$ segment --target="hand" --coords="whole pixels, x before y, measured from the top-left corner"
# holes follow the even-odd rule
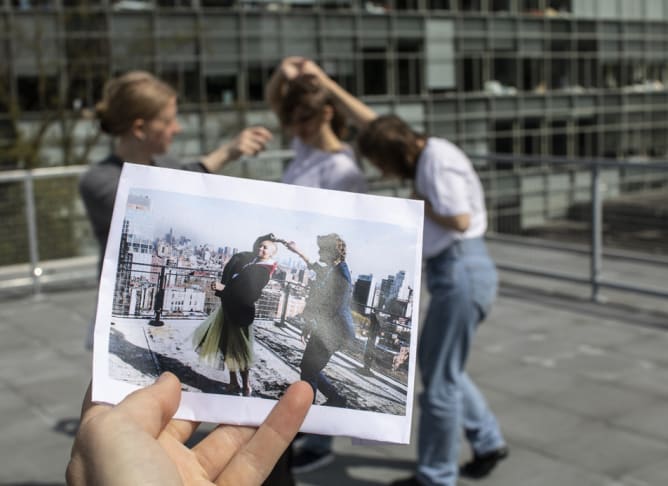
[[[321,67],[311,60],[307,59],[304,59],[300,67],[300,75],[308,75],[313,77],[321,83],[329,79],[329,76],[323,71]]]
[[[258,126],[247,128],[241,132],[230,142],[229,149],[229,160],[234,160],[244,156],[253,156],[264,150],[267,143],[271,140],[272,136],[271,132],[263,127]]]
[[[295,241],[288,241],[290,242],[286,242],[285,245],[289,250],[295,253],[298,253],[299,251]]]
[[[68,486],[100,485],[105,486],[150,484],[173,485],[260,485],[271,471],[275,463],[294,437],[308,410],[313,398],[312,388],[304,381],[292,385],[259,428],[220,425],[191,450],[183,444],[197,428],[197,423],[172,418],[178,407],[181,392],[179,380],[171,373],[164,373],[155,384],[130,394],[116,406],[91,404],[90,389],[84,401],[81,424],[74,443],[66,474]]]
[[[301,74],[302,68],[305,58],[297,56],[291,56],[283,59],[281,63],[279,68],[282,75],[286,80],[291,80],[295,78]]]
[[[213,290],[218,291],[222,291],[225,287],[225,285],[219,282],[214,282],[212,285]]]

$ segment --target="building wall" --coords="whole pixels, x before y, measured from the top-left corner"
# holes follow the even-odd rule
[[[0,50],[7,61],[0,70],[1,86],[19,104],[24,131],[38,130],[42,111],[55,108],[63,98],[67,109],[93,108],[106,78],[129,69],[148,69],[168,80],[179,89],[183,130],[174,152],[185,157],[209,150],[248,124],[264,124],[277,131],[277,123],[263,101],[263,88],[273,68],[286,55],[313,56],[339,82],[381,112],[396,111],[418,128],[453,140],[472,153],[518,153],[544,155],[627,157],[665,157],[667,150],[668,90],[668,0],[571,0],[397,0],[392,2],[343,0],[241,1],[176,0],[138,1],[5,0],[0,15]],[[59,127],[53,126],[46,162],[56,166],[66,162],[58,148]],[[82,141],[94,131],[94,124],[82,120],[76,134]],[[104,137],[96,145],[89,158],[101,157],[110,145]],[[281,165],[267,164],[265,178],[277,178]],[[6,114],[0,124],[0,136],[11,137]],[[280,148],[280,136],[270,148]]]

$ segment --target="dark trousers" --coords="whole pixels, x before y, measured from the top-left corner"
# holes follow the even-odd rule
[[[329,361],[334,352],[329,350],[319,337],[312,335],[307,344],[302,359],[300,366],[301,370],[301,379],[307,382],[312,386],[314,393],[314,400],[318,389],[329,400],[339,400],[341,397],[330,381],[326,377],[322,371]]]

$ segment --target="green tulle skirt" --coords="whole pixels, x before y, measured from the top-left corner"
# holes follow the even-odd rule
[[[201,360],[209,366],[219,369],[227,368],[232,372],[247,370],[252,366],[254,359],[253,347],[254,341],[252,326],[242,328],[232,323],[225,322],[224,313],[221,306],[214,311],[195,330],[192,337],[192,343]],[[220,346],[222,342],[222,351]]]

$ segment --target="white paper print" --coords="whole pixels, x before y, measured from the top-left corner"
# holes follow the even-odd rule
[[[93,400],[116,404],[129,393],[152,382],[164,371],[174,372],[180,379],[184,390],[177,418],[245,425],[259,425],[289,385],[302,377],[318,388],[315,401],[302,427],[302,431],[396,443],[409,443],[416,362],[423,217],[423,202],[394,198],[356,194],[137,165],[125,163],[120,180],[102,274],[95,326]]]

